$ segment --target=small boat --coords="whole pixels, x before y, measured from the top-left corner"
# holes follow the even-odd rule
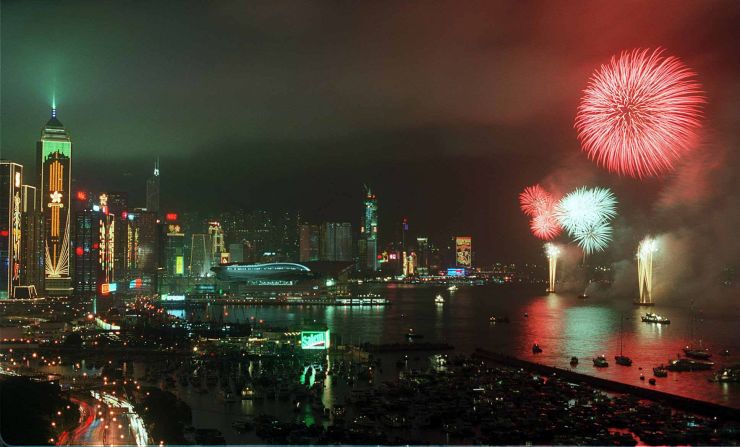
[[[616,356],[615,357],[615,362],[620,365],[625,366],[630,366],[632,365],[632,361],[628,356],[618,355]]]
[[[572,366],[576,366],[579,362],[578,357],[574,356],[570,358],[570,365]]]
[[[656,381],[655,378],[650,378],[648,381],[650,385],[656,385]]]
[[[670,319],[667,318],[654,313],[649,312],[642,316],[641,315],[641,320],[644,322],[648,323],[663,324],[670,324]]]
[[[587,299],[588,297],[588,295],[584,293],[577,296],[578,299]]]
[[[523,315],[524,317],[528,317],[529,316],[527,312],[526,311]]]
[[[449,291],[455,291],[459,288],[457,286],[453,284],[454,285],[450,285],[447,289]]]
[[[687,346],[683,348],[683,350],[686,356],[691,358],[705,360],[710,358],[711,354],[706,348],[698,347]]]
[[[736,382],[740,382],[740,370],[729,368],[724,368],[719,372],[714,374],[710,381],[713,382],[725,383]]]
[[[609,365],[604,355],[601,355],[593,359],[593,362],[594,366],[599,368],[608,367]]]
[[[655,377],[667,377],[668,373],[668,371],[664,365],[659,365],[661,366],[655,367],[653,369],[653,373]]]
[[[666,368],[671,371],[685,371],[708,370],[713,367],[714,363],[710,361],[697,359],[682,358],[675,360],[671,360]]]
[[[436,304],[444,304],[445,302],[444,298],[440,295],[437,295],[434,300]]]
[[[532,351],[534,354],[541,353],[542,351],[542,350],[536,342],[535,342],[532,347]]]
[[[639,380],[644,381],[645,379],[644,375],[642,374],[640,374],[639,379]]]
[[[508,317],[500,317],[492,316],[489,318],[489,322],[494,323],[509,323],[510,321]]]
[[[421,334],[415,333],[413,329],[408,329],[410,330],[406,333],[406,337],[410,339],[417,339],[425,337]]]

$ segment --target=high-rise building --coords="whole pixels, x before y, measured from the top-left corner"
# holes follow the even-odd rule
[[[472,267],[472,238],[468,236],[457,236],[455,239],[455,262],[456,266],[461,267]]]
[[[299,259],[300,262],[316,261],[319,260],[321,227],[318,225],[304,224],[300,226],[299,237],[300,252]]]
[[[321,226],[320,260],[329,261],[352,261],[352,235],[350,223],[323,223]]]
[[[37,195],[37,188],[29,185],[22,185],[22,203],[21,226],[23,235],[21,241],[22,253],[21,284],[34,292],[26,295],[30,297],[43,287],[41,280],[43,266],[42,245],[40,230],[41,220],[41,214],[39,210],[39,199]]]
[[[359,262],[359,270],[369,272],[377,272],[379,265],[377,256],[378,254],[378,212],[377,199],[369,187],[365,186],[364,212],[361,219],[360,234],[360,238],[358,242]]]
[[[219,222],[213,221],[209,223],[208,233],[210,242],[210,259],[211,265],[217,265],[221,263],[223,253],[227,253],[225,247],[223,230]]]
[[[200,233],[198,234],[192,234],[191,244],[190,265],[189,264],[190,275],[194,277],[205,277],[210,275],[211,261],[211,255],[210,238],[208,234]]]
[[[94,208],[92,194],[79,190],[76,195],[76,210],[74,215],[73,234],[74,267],[73,282],[74,291],[76,295],[94,295],[100,291],[98,284],[101,271],[100,267],[102,258],[100,245],[101,229],[100,225],[102,215],[99,205]]]
[[[181,277],[185,275],[184,254],[184,242],[185,236],[180,225],[177,220],[177,215],[173,213],[169,213],[163,229],[164,234],[163,249],[165,273],[170,277]]]
[[[136,209],[128,215],[137,239],[136,244],[136,272],[130,272],[130,274],[154,274],[159,266],[159,241],[158,220],[155,212],[142,209]],[[133,220],[129,217],[133,215]]]
[[[160,208],[160,179],[159,158],[155,162],[153,173],[147,180],[146,185],[146,210],[158,215]]]
[[[0,161],[0,300],[15,297],[14,288],[21,285],[21,279],[22,257],[23,253],[21,248],[22,238],[22,208],[21,203],[23,175],[23,166],[17,163],[6,161]]]
[[[43,215],[44,265],[44,287],[47,295],[68,296],[72,291],[70,271],[70,247],[71,243],[70,218],[70,206],[72,155],[72,145],[71,138],[61,122],[57,119],[56,109],[52,108],[51,117],[42,130],[40,139],[37,144],[37,168],[39,176],[39,191],[40,205]]]
[[[416,264],[416,269],[418,274],[423,276],[429,274],[429,269],[431,261],[431,248],[427,237],[417,237]]]

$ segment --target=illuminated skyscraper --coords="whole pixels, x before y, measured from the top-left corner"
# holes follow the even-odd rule
[[[191,243],[190,264],[189,268],[191,277],[204,277],[209,276],[211,265],[211,255],[210,238],[208,234],[198,233],[192,235]]]
[[[23,235],[21,243],[23,253],[21,259],[22,259],[21,280],[22,285],[33,289],[33,293],[41,289],[41,277],[43,266],[43,246],[40,233],[41,217],[39,210],[39,200],[36,187],[28,185],[22,185],[22,205],[21,226]],[[31,296],[32,292],[27,295]]]
[[[160,209],[160,180],[159,159],[157,159],[154,166],[153,175],[147,179],[146,186],[146,209],[151,212],[158,214]]]
[[[21,203],[23,175],[23,165],[6,161],[0,161],[0,299],[14,298],[14,287],[21,286],[22,251],[21,247],[22,237],[21,214],[22,210]]]
[[[44,264],[44,287],[48,295],[67,296],[72,292],[70,272],[70,202],[72,155],[72,140],[63,125],[56,117],[56,109],[52,108],[51,117],[42,130],[40,139],[37,144],[37,166],[39,177],[39,188],[38,192],[43,220]]]
[[[358,241],[359,261],[359,267],[361,271],[374,272],[378,271],[379,264],[377,256],[378,254],[378,214],[377,199],[369,187],[365,186],[365,191],[364,210],[361,221],[360,234],[360,240]]]

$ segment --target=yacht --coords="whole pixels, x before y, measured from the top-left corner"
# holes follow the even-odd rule
[[[714,364],[714,362],[703,360],[684,358],[675,360],[671,360],[666,368],[671,371],[685,371],[708,370],[712,368]]]
[[[623,316],[620,319],[620,354],[615,357],[615,362],[620,365],[625,366],[632,366],[632,359],[627,356],[623,355]]]
[[[654,313],[649,312],[642,316],[641,315],[641,319],[643,322],[660,324],[670,324],[670,320],[669,319]]]
[[[700,347],[687,346],[683,348],[683,350],[686,356],[695,359],[706,360],[710,358],[711,354],[706,348]]]
[[[434,300],[436,304],[444,304],[445,302],[444,298],[440,295],[437,295]]]
[[[604,367],[608,367],[609,365],[604,355],[601,355],[593,359],[593,362],[594,366],[600,368]]]

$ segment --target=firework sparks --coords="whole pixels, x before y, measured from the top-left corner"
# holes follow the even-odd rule
[[[652,280],[653,274],[652,270],[653,254],[658,250],[657,241],[647,236],[639,243],[637,254],[638,265],[639,299],[641,304],[652,304]]]
[[[575,240],[583,251],[585,255],[604,250],[612,239],[612,226],[606,221],[601,221],[581,229],[574,231],[572,235]]]
[[[675,161],[686,152],[692,150],[697,144],[697,132],[701,124],[702,108],[705,101],[700,84],[694,79],[695,74],[676,57],[662,55],[662,49],[657,49],[652,52],[637,49],[612,57],[609,65],[603,65],[593,75],[579,105],[575,121],[575,126],[584,151],[599,164],[614,173],[640,178],[659,175],[671,170]]]
[[[546,211],[537,215],[530,220],[530,227],[533,235],[542,240],[551,240],[558,236],[561,233],[562,229],[557,219],[552,211]]]
[[[524,190],[519,196],[520,204],[522,211],[527,215],[533,217],[550,210],[554,204],[554,200],[551,195],[543,188],[539,185],[534,185],[526,188]]]
[[[546,243],[544,247],[545,247],[545,252],[548,259],[549,269],[549,285],[548,292],[555,292],[556,276],[557,260],[560,253],[559,247],[551,243]]]
[[[607,222],[616,215],[616,208],[617,200],[613,193],[607,188],[591,188],[581,187],[566,195],[557,205],[555,209],[555,214],[561,226],[565,229],[572,235],[576,233],[584,233],[589,229],[599,226],[600,223]]]

